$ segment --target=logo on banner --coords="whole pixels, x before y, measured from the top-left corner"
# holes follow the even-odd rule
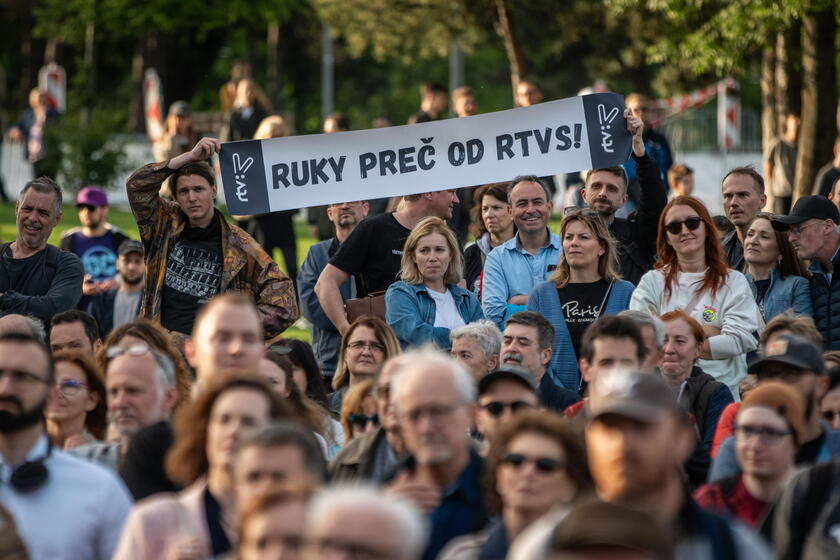
[[[604,104],[598,104],[597,109],[598,116],[601,132],[601,146],[604,151],[608,153],[614,153],[614,145],[611,132],[609,132],[615,119],[619,114],[619,108],[613,107],[608,113]]]
[[[243,161],[238,153],[234,153],[232,157],[234,172],[234,178],[236,182],[236,195],[240,202],[247,202],[247,186],[245,180],[245,175],[254,162],[253,157],[249,157]]]

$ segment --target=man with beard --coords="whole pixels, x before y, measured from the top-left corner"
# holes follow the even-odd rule
[[[554,335],[554,329],[550,322],[541,314],[531,311],[516,312],[508,318],[503,334],[503,340],[500,353],[502,366],[509,365],[521,367],[529,372],[535,381],[540,404],[557,412],[561,412],[581,399],[578,393],[556,385],[546,373],[551,360]]]
[[[797,468],[830,461],[840,456],[840,431],[830,429],[820,417],[820,403],[828,388],[829,379],[825,374],[822,356],[816,346],[806,339],[793,335],[782,335],[767,343],[763,352],[749,367],[748,372],[756,375],[758,386],[769,380],[780,381],[793,387],[803,397],[805,405],[804,429],[795,460]],[[711,482],[738,475],[741,470],[736,458],[734,437],[729,437],[723,442],[712,464],[708,477]]]
[[[682,466],[694,449],[696,442],[695,430],[687,414],[679,405],[672,391],[660,377],[649,374],[612,371],[596,379],[591,388],[585,434],[587,454],[591,474],[600,500],[639,510],[654,516],[674,538],[676,549],[675,559],[731,558],[768,559],[773,557],[767,547],[744,526],[701,509],[686,491]]]
[[[76,306],[82,296],[83,270],[82,263],[76,255],[47,244],[48,238],[60,220],[62,199],[61,189],[51,178],[40,177],[26,184],[15,207],[17,234],[15,242],[0,244],[0,312],[32,315],[48,325],[53,315]]]
[[[87,310],[90,303],[90,298],[96,295],[115,288],[118,282],[116,275],[117,250],[128,237],[116,227],[108,223],[109,205],[107,196],[103,189],[95,186],[87,186],[80,190],[76,198],[76,205],[81,227],[70,229],[63,234],[60,245],[61,249],[76,254],[81,259],[85,273],[85,281],[83,287],[83,296],[78,308]]]
[[[99,324],[100,334],[103,340],[112,329],[131,321],[139,314],[141,299],[145,283],[145,267],[143,246],[140,242],[133,240],[126,240],[119,246],[117,262],[117,267],[121,280],[119,286],[115,289],[101,293],[94,298],[91,304],[90,311]]]
[[[644,128],[641,118],[634,116],[627,108],[624,115],[627,120],[627,127],[632,136],[632,159],[636,164],[641,192],[638,209],[626,218],[616,218],[616,213],[627,202],[628,177],[624,168],[620,166],[590,170],[586,175],[582,196],[587,205],[597,212],[617,242],[620,271],[623,278],[637,285],[642,275],[650,270],[656,257],[656,241],[659,217],[667,202],[665,189],[657,162],[646,153],[643,136]]]
[[[111,558],[131,504],[127,491],[115,475],[100,467],[84,462],[52,447],[44,431],[43,411],[54,383],[53,366],[47,348],[33,337],[17,333],[0,334],[0,481],[0,502],[12,514],[32,560],[76,560],[81,558],[103,560]]]
[[[743,241],[751,224],[757,215],[764,207],[766,203],[765,186],[763,178],[756,170],[749,166],[732,168],[725,176],[722,183],[723,206],[726,217],[735,225],[735,229],[726,234],[721,241],[725,253],[728,266],[733,269],[743,272],[744,266]]]
[[[356,227],[368,215],[369,205],[367,201],[335,203],[327,206],[327,216],[335,226],[335,237],[314,244],[310,249],[301,267],[297,277],[297,285],[301,303],[301,313],[311,324],[312,347],[322,374],[325,378],[331,378],[336,370],[341,336],[331,321],[324,312],[315,293],[315,285],[321,273],[335,253]],[[342,301],[356,297],[355,277],[351,276],[339,287]]]

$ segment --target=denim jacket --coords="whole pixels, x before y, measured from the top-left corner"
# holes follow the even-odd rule
[[[772,269],[770,277],[770,284],[764,298],[763,302],[757,302],[765,322],[769,321],[774,317],[791,308],[798,315],[814,316],[809,281],[803,277],[791,275],[782,278],[778,269]],[[758,295],[754,280],[751,275],[746,274],[754,298]]]
[[[430,341],[440,348],[448,350],[451,345],[449,338],[449,329],[441,327],[434,327],[436,312],[436,305],[424,284],[409,284],[403,281],[398,281],[390,286],[385,294],[386,308],[386,321],[391,326],[404,349],[410,346],[420,345]],[[457,309],[466,324],[484,317],[480,304],[474,294],[453,284],[449,284],[448,289],[453,296]]]

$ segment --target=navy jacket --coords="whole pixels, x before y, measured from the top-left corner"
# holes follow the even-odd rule
[[[830,283],[824,267],[816,260],[812,260],[809,270],[812,274],[810,282],[811,296],[813,304],[813,317],[817,328],[823,338],[823,347],[825,351],[840,350],[840,247],[834,254],[832,261],[834,271]]]

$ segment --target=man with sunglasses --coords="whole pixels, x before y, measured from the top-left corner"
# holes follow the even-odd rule
[[[744,526],[701,509],[686,491],[682,466],[693,451],[697,440],[694,427],[687,414],[678,403],[671,388],[658,376],[636,372],[614,371],[595,379],[591,388],[588,417],[584,432],[590,472],[600,499],[639,510],[654,516],[662,525],[673,530],[676,549],[675,558],[684,559],[731,558],[752,559],[768,559],[772,557],[766,545]]]
[[[809,271],[811,273],[810,288],[814,311],[814,321],[823,339],[823,347],[825,351],[840,350],[840,275],[834,276],[834,266],[840,267],[840,210],[827,198],[818,195],[799,197],[789,214],[785,216],[775,216],[772,222],[774,228],[781,231],[789,231],[789,239],[799,258],[810,260]]]
[[[87,186],[80,190],[76,198],[76,206],[82,226],[68,230],[62,236],[60,245],[61,249],[76,254],[81,259],[85,273],[83,288],[83,297],[79,304],[79,309],[87,309],[92,296],[114,289],[118,284],[116,263],[118,249],[123,242],[129,239],[120,229],[107,222],[109,211],[109,202],[104,190],[96,186]]]
[[[169,420],[178,396],[174,366],[168,357],[144,343],[137,343],[113,346],[106,350],[107,362],[105,380],[109,427],[117,436],[117,441],[91,444],[74,448],[72,454],[117,470],[133,436],[142,429]]]
[[[820,401],[827,391],[828,380],[824,373],[824,363],[818,348],[806,339],[793,335],[782,335],[767,343],[760,357],[749,365],[748,372],[756,374],[758,386],[769,380],[780,381],[794,387],[804,400],[805,406],[804,426],[795,460],[797,467],[830,461],[840,456],[840,431],[831,430],[820,417]],[[710,469],[709,480],[714,481],[737,475],[740,471],[735,452],[735,439],[729,436],[721,445]]]
[[[537,408],[539,404],[536,382],[528,371],[518,367],[507,365],[493,371],[482,378],[478,383],[478,409],[476,417],[476,430],[487,442],[493,438],[501,426],[509,422],[518,411]]]
[[[657,162],[647,154],[643,136],[645,127],[640,117],[626,109],[624,115],[627,120],[627,128],[632,136],[632,161],[636,164],[641,192],[638,209],[626,218],[617,218],[616,214],[628,200],[628,174],[622,166],[590,170],[585,176],[585,185],[581,192],[586,205],[597,212],[617,242],[620,271],[623,278],[636,286],[644,273],[651,269],[656,256],[656,240],[659,217],[667,202],[666,191]]]
[[[124,486],[113,473],[80,460],[51,445],[44,429],[43,412],[55,381],[52,360],[45,345],[33,337],[17,333],[0,334],[0,502],[14,517],[17,529],[32,560],[47,560],[106,559],[111,558],[120,536],[124,521],[131,506],[130,496]]]

